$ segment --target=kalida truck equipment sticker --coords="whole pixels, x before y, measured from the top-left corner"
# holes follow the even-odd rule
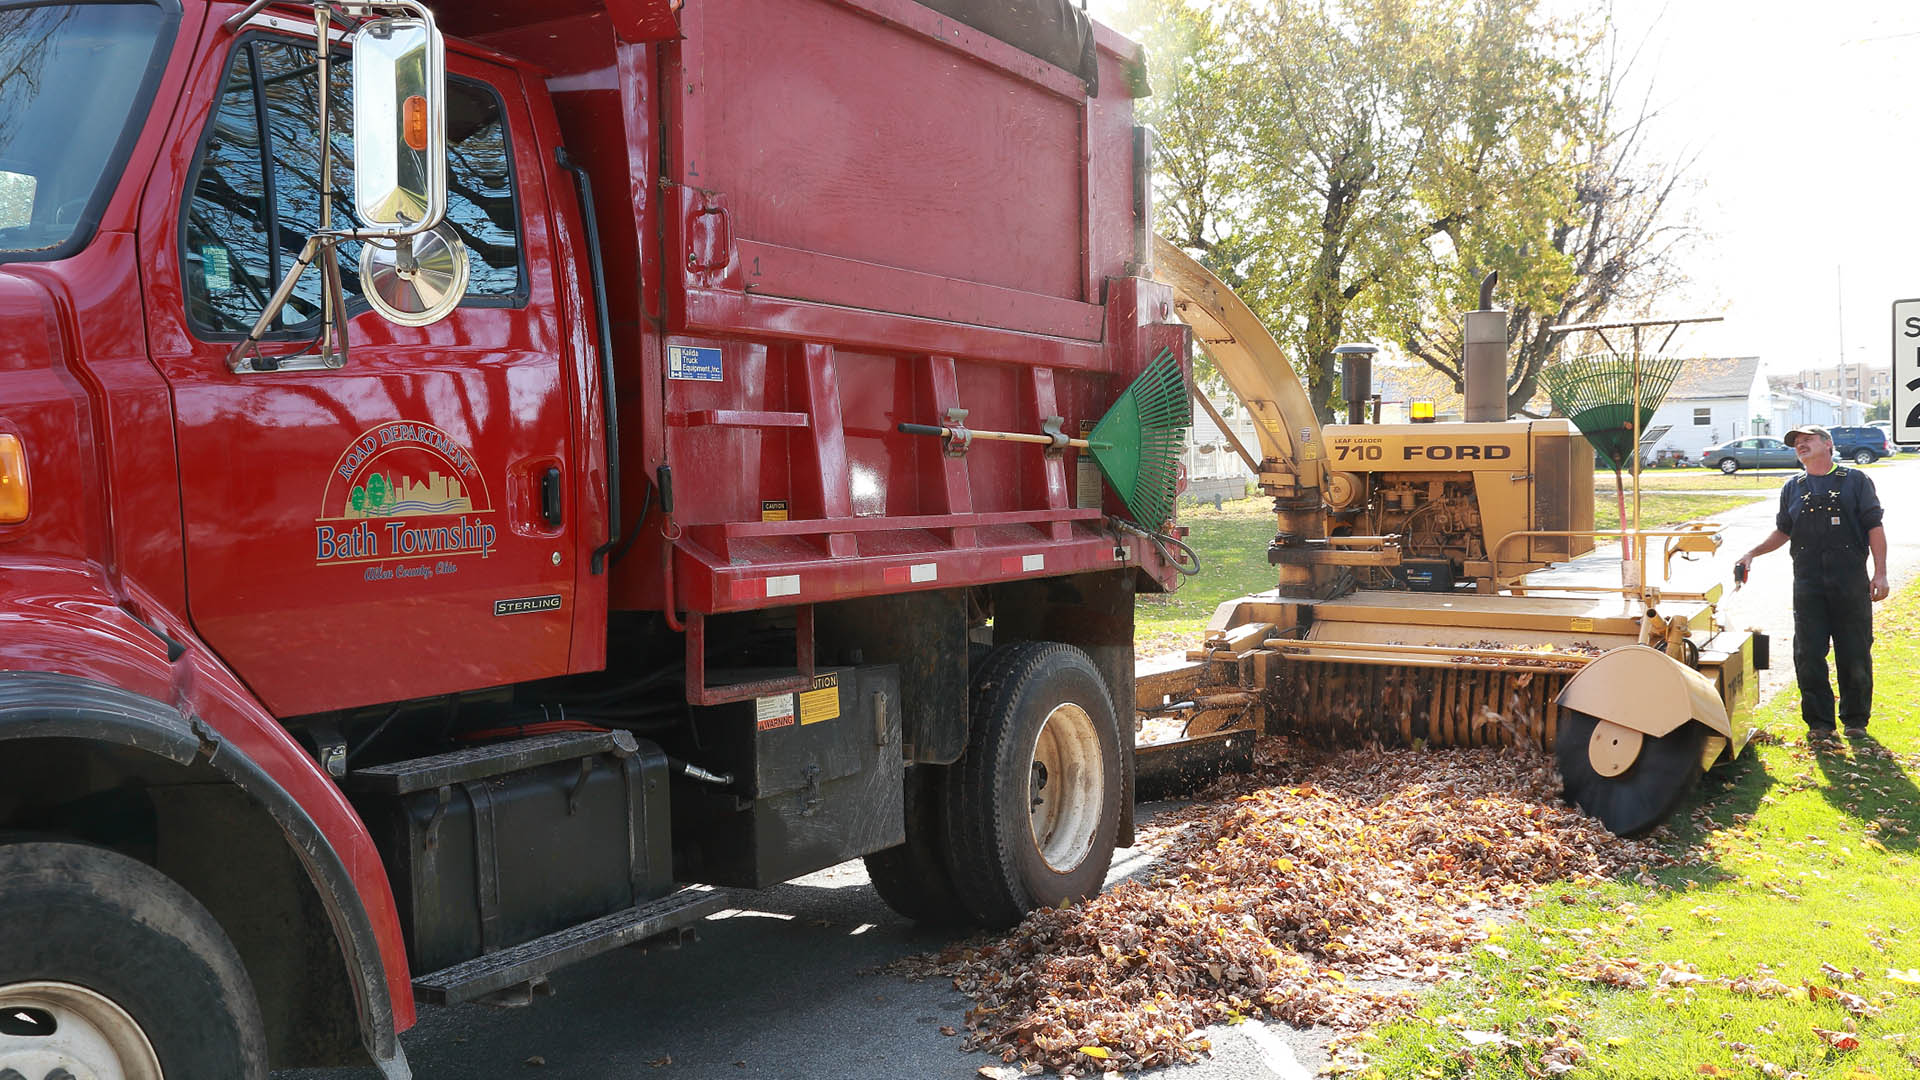
[[[372,564],[399,559],[428,559],[420,567],[405,567],[408,577],[431,577],[457,571],[457,565],[449,560],[472,556],[489,557],[497,543],[497,527],[487,519],[494,513],[485,483],[469,450],[437,427],[421,422],[396,421],[368,429],[343,451],[330,473],[314,535],[315,564]],[[371,565],[366,569],[367,580],[384,579],[398,571]]]

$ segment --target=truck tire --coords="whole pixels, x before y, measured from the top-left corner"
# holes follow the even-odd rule
[[[945,829],[941,785],[943,766],[920,765],[907,768],[904,794],[905,840],[902,844],[865,856],[864,863],[874,889],[890,909],[909,919],[930,926],[960,926],[972,922],[969,913],[958,897],[943,852]]]
[[[94,1076],[142,1080],[196,1077],[265,1080],[267,1069],[264,1029],[251,983],[230,940],[210,914],[177,883],[142,863],[106,849],[61,842],[20,842],[0,845],[0,1068],[25,1077]]]
[[[1874,452],[1868,449],[1860,449],[1853,454],[1853,459],[1856,464],[1862,466],[1868,465],[1874,463],[1878,459]]]
[[[1104,680],[1090,658],[1077,648],[1057,643],[1021,642],[998,648],[977,671],[973,680],[969,745],[946,781],[947,861],[958,896],[977,922],[987,927],[1010,927],[1033,909],[1076,901],[1098,893],[1111,861],[1120,810],[1121,769],[1113,709]]]

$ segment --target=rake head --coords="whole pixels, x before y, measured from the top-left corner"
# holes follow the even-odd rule
[[[1556,408],[1574,423],[1600,455],[1616,470],[1627,467],[1634,452],[1634,382],[1632,358],[1596,351],[1543,367],[1539,376]],[[1640,358],[1639,429],[1644,431],[1672,384],[1685,358],[1679,355],[1657,354]]]
[[[1186,431],[1192,424],[1192,405],[1182,365],[1170,349],[1166,349],[1145,368],[1088,435],[1089,451],[1098,467],[1140,526],[1156,530],[1172,516],[1177,494],[1178,468]]]

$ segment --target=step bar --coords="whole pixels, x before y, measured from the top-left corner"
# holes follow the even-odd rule
[[[728,907],[733,898],[730,891],[692,885],[660,899],[590,921],[416,978],[412,983],[417,1001],[446,1006],[471,1001],[530,981],[566,965],[697,923],[711,914]]]

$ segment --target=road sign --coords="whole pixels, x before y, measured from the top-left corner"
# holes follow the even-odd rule
[[[1891,439],[1898,445],[1920,445],[1920,299],[1902,299],[1892,303],[1893,327]]]

